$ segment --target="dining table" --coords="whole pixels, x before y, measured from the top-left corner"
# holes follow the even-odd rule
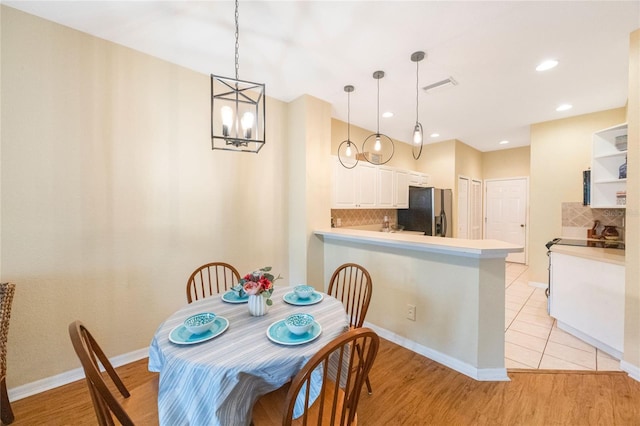
[[[232,292],[212,296],[183,306],[167,318],[156,330],[149,349],[148,370],[159,373],[158,409],[160,425],[224,426],[249,425],[254,404],[262,396],[283,386],[295,376],[312,356],[333,339],[349,329],[348,318],[342,302],[327,294],[316,291],[310,299],[297,298],[292,287],[275,286],[271,298],[273,302],[265,316],[251,316],[245,301]],[[184,320],[193,314],[212,312],[217,318],[210,331],[201,335],[189,335],[184,326]],[[316,322],[308,334],[297,336],[289,333],[284,324],[284,318],[295,313],[310,313]],[[312,393],[318,394],[321,384],[321,378]],[[277,411],[283,407],[273,407]]]

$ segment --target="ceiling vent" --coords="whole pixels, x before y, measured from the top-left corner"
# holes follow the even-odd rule
[[[450,86],[455,86],[459,83],[451,77],[448,78],[428,85],[423,87],[423,90],[428,93],[436,90],[444,88]]]

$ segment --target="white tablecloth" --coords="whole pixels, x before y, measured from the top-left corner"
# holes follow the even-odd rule
[[[149,371],[160,372],[158,404],[160,424],[169,426],[188,425],[195,426],[204,425],[237,426],[250,424],[253,405],[260,396],[279,388],[289,381],[316,352],[334,338],[348,329],[348,321],[342,302],[326,294],[319,304],[307,306],[295,306],[287,304],[281,297],[292,289],[288,287],[276,287],[272,297],[273,305],[264,317],[251,317],[246,304],[230,304],[222,301],[220,296],[214,296],[187,305],[172,315],[157,329],[151,344],[149,354]],[[320,338],[302,345],[288,346],[277,344],[268,339],[266,332],[268,326],[294,312],[306,312],[312,314],[322,327]],[[222,334],[208,341],[192,345],[176,345],[168,340],[169,333],[187,317],[198,312],[212,312],[229,320],[229,328]]]

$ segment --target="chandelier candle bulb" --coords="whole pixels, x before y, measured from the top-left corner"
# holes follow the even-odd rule
[[[254,116],[250,112],[246,112],[243,116],[241,122],[244,134],[245,139],[251,139],[252,131],[254,120]]]
[[[222,127],[222,131],[224,136],[230,136],[230,129],[232,125],[233,121],[233,110],[228,106],[223,106],[221,109]]]

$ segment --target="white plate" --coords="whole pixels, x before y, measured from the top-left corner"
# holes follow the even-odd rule
[[[314,292],[309,298],[304,299],[300,298],[292,291],[287,293],[283,296],[283,300],[287,303],[294,305],[302,306],[311,305],[318,303],[323,300],[323,293],[318,292]]]
[[[287,327],[284,320],[279,320],[270,325],[266,332],[268,338],[273,342],[284,345],[301,345],[312,341],[319,337],[322,331],[321,325],[316,321],[314,321],[312,326],[308,333],[300,335],[296,335],[290,332]]]
[[[190,333],[183,324],[176,327],[169,333],[169,340],[175,344],[186,345],[194,344],[210,340],[226,331],[229,325],[229,321],[225,318],[220,316],[216,316],[210,329],[204,333],[195,335]]]
[[[239,304],[248,302],[248,295],[244,294],[246,295],[243,297],[239,297],[235,291],[230,290],[230,291],[225,292],[222,296],[222,300],[229,303]]]

